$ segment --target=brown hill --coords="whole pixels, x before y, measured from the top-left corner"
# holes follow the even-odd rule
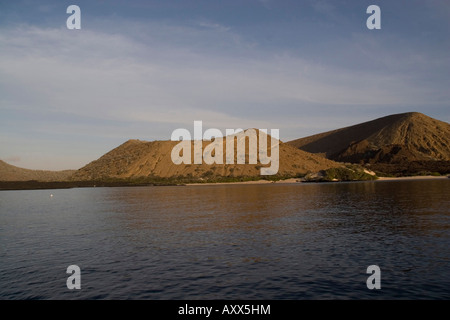
[[[130,140],[80,169],[72,176],[72,180],[99,180],[111,178],[118,178],[122,179],[142,177],[160,177],[164,178],[175,177],[205,178],[224,177],[251,177],[260,176],[260,167],[269,167],[270,165],[252,164],[248,164],[248,143],[246,143],[246,164],[236,164],[236,140],[235,144],[235,159],[234,164],[185,164],[175,165],[171,159],[172,148],[180,142],[176,141],[150,141]],[[316,155],[305,152],[284,143],[280,142],[279,147],[279,168],[278,175],[285,175],[294,176],[341,166],[337,163]],[[212,142],[203,141],[203,150]],[[224,160],[226,153],[224,140]],[[194,156],[192,151],[191,161]]]
[[[76,170],[51,171],[43,170],[35,170],[20,168],[9,164],[1,160],[0,161],[0,181],[28,181],[32,180],[41,181],[63,181],[68,179]]]
[[[415,112],[396,114],[352,126],[310,136],[288,142],[291,145],[308,152],[319,153],[332,160],[349,162],[376,163],[401,163],[405,161],[430,161],[435,160],[450,161],[450,127],[448,123],[431,118],[421,113]]]

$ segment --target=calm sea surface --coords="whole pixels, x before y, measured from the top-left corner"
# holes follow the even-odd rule
[[[381,299],[450,299],[450,179],[441,180],[305,184],[229,185],[170,187],[87,188],[62,190],[0,191],[0,299]],[[76,264],[81,268],[81,290],[69,290],[66,285],[68,266]],[[368,290],[366,268],[377,264],[381,270],[381,290]]]

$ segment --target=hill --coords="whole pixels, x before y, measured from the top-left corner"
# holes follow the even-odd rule
[[[51,171],[43,170],[36,170],[26,169],[14,166],[0,160],[0,181],[28,181],[32,180],[39,181],[63,181],[68,179],[76,170]]]
[[[318,154],[335,161],[365,164],[369,164],[373,167],[383,167],[384,172],[394,172],[407,171],[406,173],[412,174],[411,170],[417,172],[430,170],[445,173],[450,169],[450,124],[429,117],[421,113],[415,112],[396,114],[355,125],[318,134],[288,142],[288,144],[305,151]],[[413,169],[409,170],[412,164]]]
[[[78,181],[89,180],[122,179],[145,177],[152,177],[169,178],[182,177],[196,179],[211,179],[227,177],[259,177],[261,167],[269,167],[270,165],[252,164],[248,164],[248,142],[246,146],[246,164],[236,164],[236,148],[237,143],[235,140],[235,159],[234,164],[185,164],[184,163],[177,165],[172,162],[171,156],[172,148],[180,142],[177,141],[150,141],[130,140],[107,153],[103,156],[80,169],[70,178]],[[287,144],[279,142],[279,165],[278,176],[300,176],[308,173],[341,166],[337,163],[316,155],[305,152]],[[203,150],[212,142],[203,141]],[[225,156],[226,143],[223,142]]]

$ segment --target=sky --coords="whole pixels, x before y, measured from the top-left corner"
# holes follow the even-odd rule
[[[234,129],[241,128],[280,129],[280,140],[286,141],[375,119],[389,114],[416,111],[450,123],[450,2],[443,0],[418,1],[342,0],[220,0],[141,1],[137,0],[54,0],[0,0],[0,159],[19,167],[50,170],[78,169],[130,139],[152,140],[169,140],[174,129],[185,128],[192,132],[194,120],[202,120],[203,128]],[[69,30],[66,25],[68,5],[77,4],[81,10],[81,29]],[[369,30],[366,25],[368,5],[379,5],[381,12],[381,29]]]

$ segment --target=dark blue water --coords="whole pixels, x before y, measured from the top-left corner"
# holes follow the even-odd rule
[[[209,186],[97,188],[0,192],[0,299],[381,299],[450,299],[450,179],[441,180],[315,184],[221,185]],[[366,285],[368,265],[378,265],[381,270],[381,290],[369,290]],[[74,264],[81,268],[81,290],[69,290],[66,285],[68,266]]]

